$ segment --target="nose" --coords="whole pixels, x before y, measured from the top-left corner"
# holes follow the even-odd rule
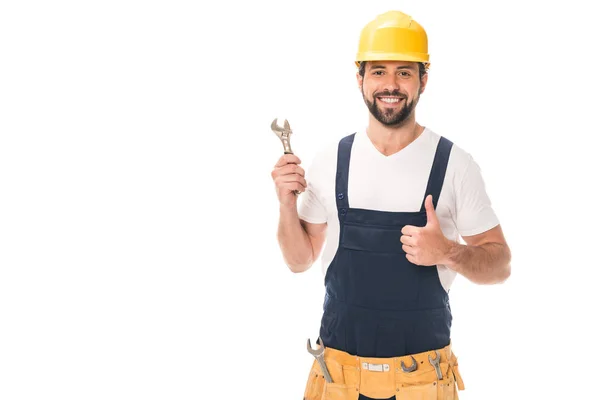
[[[383,84],[383,89],[390,91],[390,92],[399,89],[399,85],[397,79],[397,75],[395,74],[388,74],[384,77]]]

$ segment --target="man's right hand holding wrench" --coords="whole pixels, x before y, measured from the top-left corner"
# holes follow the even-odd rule
[[[272,173],[272,177],[276,185],[277,193],[279,200],[282,205],[290,205],[295,204],[295,200],[289,195],[295,196],[305,191],[307,185],[304,176],[304,170],[299,166],[300,160],[293,152],[291,148],[290,139],[292,131],[288,121],[286,119],[283,126],[279,126],[276,118],[271,125],[271,129],[281,141],[284,148],[284,154],[277,163]]]

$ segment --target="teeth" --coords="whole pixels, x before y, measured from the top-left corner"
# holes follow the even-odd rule
[[[379,99],[387,103],[396,103],[400,101],[400,99],[398,98],[389,98],[385,97],[387,98],[381,98]]]

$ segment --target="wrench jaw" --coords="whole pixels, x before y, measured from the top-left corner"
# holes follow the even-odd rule
[[[310,354],[316,357],[324,354],[324,347],[321,345],[320,338],[317,340],[317,344],[320,346],[315,349],[313,349],[310,342],[310,337],[307,341],[307,349]]]
[[[401,367],[404,372],[407,373],[415,371],[417,368],[417,363],[414,357],[412,356],[411,355],[412,362],[411,366],[407,367],[406,366],[404,363],[404,361],[401,361]]]
[[[291,131],[290,125],[286,118],[284,122],[284,127],[280,126],[277,122],[277,118],[272,121],[271,127],[272,131],[279,137],[289,137],[290,134],[292,134],[292,129]]]
[[[293,154],[291,147],[290,140],[290,136],[292,132],[290,125],[287,119],[284,122],[284,126],[282,127],[277,124],[277,118],[272,121],[271,128],[275,134],[281,141],[283,145],[285,154]]]

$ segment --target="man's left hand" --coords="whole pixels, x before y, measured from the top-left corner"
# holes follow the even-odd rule
[[[414,264],[418,265],[429,266],[443,263],[451,247],[451,241],[445,237],[441,229],[432,201],[432,195],[428,195],[425,201],[425,205],[427,216],[427,224],[423,227],[418,227],[410,225],[406,225],[401,231],[400,241],[403,243],[402,247],[406,254],[407,259]]]

